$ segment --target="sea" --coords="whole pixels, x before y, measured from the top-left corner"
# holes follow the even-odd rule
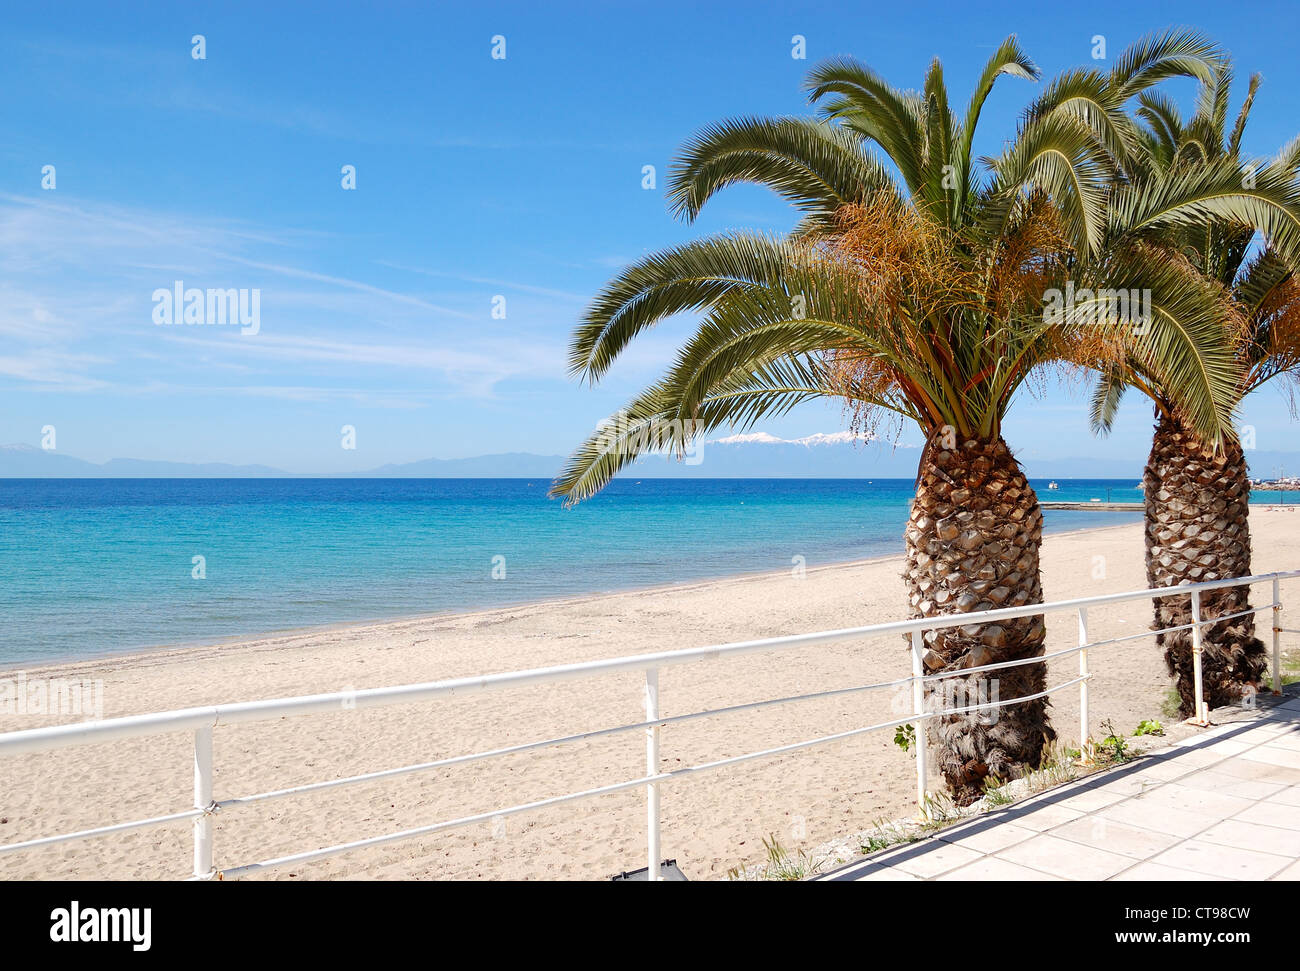
[[[726,576],[799,570],[899,553],[914,482],[909,479],[617,479],[597,496],[570,509],[548,496],[545,479],[116,479],[0,479],[0,669],[199,643],[305,628],[463,611]],[[1135,480],[1060,480],[1056,490],[1034,481],[1041,499],[1141,501]],[[1045,530],[1054,532],[1140,521],[1140,512],[1045,511]]]

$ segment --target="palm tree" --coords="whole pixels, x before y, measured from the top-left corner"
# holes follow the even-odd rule
[[[743,428],[814,398],[839,398],[857,427],[872,431],[881,420],[914,421],[924,435],[913,507],[905,532],[907,584],[914,618],[1041,602],[1039,556],[1042,516],[1033,490],[1001,434],[1002,420],[1016,392],[1053,363],[1106,361],[1117,343],[1177,389],[1189,420],[1208,442],[1223,437],[1230,412],[1223,405],[1229,355],[1214,342],[1221,313],[1217,293],[1174,255],[1151,251],[1108,225],[1111,184],[1136,132],[1122,102],[1167,76],[1209,76],[1214,49],[1194,34],[1173,33],[1135,45],[1105,75],[1079,71],[1057,80],[1027,113],[1018,136],[982,179],[975,170],[972,148],[983,103],[1001,74],[1036,79],[1038,71],[1011,36],[988,61],[962,118],[952,114],[939,61],[933,62],[920,93],[898,91],[863,64],[840,58],[813,70],[808,85],[826,118],[740,119],[709,127],[688,144],[673,172],[669,196],[677,214],[691,220],[720,189],[741,181],[767,185],[800,209],[802,220],[786,239],[733,231],[644,257],[618,274],[595,298],[571,341],[570,369],[594,384],[636,335],[675,313],[699,312],[704,318],[667,373],[579,447],[551,490],[573,503],[593,494],[636,457],[656,449],[683,454],[691,437],[724,425]],[[1037,763],[1052,737],[1045,696],[1004,707],[992,726],[970,713],[930,719],[939,768],[959,803],[977,799],[988,776],[1010,779]],[[931,672],[946,673],[1043,654],[1042,617],[926,632],[925,661]],[[1125,342],[1133,318],[1083,303],[1060,314],[1044,314],[1044,294],[1063,285],[1068,273],[1083,283],[1152,289],[1154,321],[1143,341]],[[1127,201],[1128,227],[1136,236],[1183,219],[1205,205],[1240,206],[1242,197],[1210,179]],[[1042,663],[999,669],[1001,698],[1037,696],[1046,688]],[[977,695],[972,675],[953,675],[952,681]]]
[[[1150,456],[1144,472],[1146,567],[1151,588],[1251,575],[1248,469],[1241,443],[1231,438],[1217,451],[1180,417],[1177,395],[1152,375],[1127,362],[1102,374],[1093,401],[1093,429],[1108,433],[1125,389],[1134,386],[1155,404],[1156,423]],[[1197,224],[1166,229],[1161,245],[1178,252],[1231,296],[1222,341],[1234,349],[1233,407],[1274,376],[1295,374],[1300,365],[1300,287],[1294,274],[1294,253],[1284,254],[1285,227],[1271,207],[1241,214],[1215,213]],[[1174,102],[1154,92],[1142,93],[1137,113],[1145,124],[1128,176],[1135,185],[1148,185],[1209,168],[1236,172],[1238,181],[1249,185],[1265,178],[1295,176],[1300,158],[1300,138],[1290,143],[1269,166],[1240,157],[1241,140],[1261,79],[1254,75],[1230,132],[1227,127],[1232,70],[1225,61],[1200,89],[1193,117],[1185,124]],[[1204,628],[1203,682],[1209,707],[1232,703],[1257,688],[1267,663],[1264,645],[1256,636],[1248,586],[1206,592],[1201,599],[1202,617],[1225,619]],[[1171,675],[1176,677],[1182,715],[1194,715],[1192,636],[1188,629],[1157,635]],[[1178,627],[1191,623],[1190,595],[1155,600],[1155,627]],[[1253,246],[1260,229],[1266,234],[1263,248]]]

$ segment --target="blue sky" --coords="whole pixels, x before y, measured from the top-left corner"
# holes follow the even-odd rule
[[[701,126],[732,115],[806,113],[800,79],[822,57],[852,53],[901,86],[918,87],[931,57],[942,57],[953,98],[961,103],[991,48],[1013,31],[1046,73],[1091,62],[1092,36],[1104,34],[1110,58],[1147,31],[1182,24],[1202,28],[1232,52],[1241,79],[1257,70],[1265,77],[1245,140],[1249,153],[1269,155],[1300,129],[1300,67],[1293,53],[1300,15],[1292,4],[1101,4],[1067,10],[1031,3],[953,4],[948,10],[898,4],[474,4],[261,4],[6,5],[0,42],[4,90],[0,155],[0,442],[39,443],[42,426],[56,426],[58,451],[99,462],[114,457],[269,464],[292,471],[340,472],[411,460],[513,450],[563,454],[668,363],[691,322],[674,320],[639,343],[595,391],[565,375],[564,346],[581,307],[617,268],[647,251],[729,227],[781,231],[795,221],[785,204],[756,188],[727,190],[693,227],[672,220],[662,197],[667,168],[679,145]],[[1049,388],[1014,405],[1005,435],[1022,456],[1143,455],[1149,443],[1150,409],[1134,396],[1110,442],[1090,439],[1082,389]],[[261,289],[260,333],[154,325],[152,293],[179,280],[188,286]],[[983,115],[981,152],[995,151],[1038,86],[1004,78]],[[1283,396],[1266,388],[1244,410],[1261,449],[1289,449],[1295,437]],[[813,404],[760,428],[785,438],[840,428],[839,407]],[[791,58],[792,35],[806,36],[807,60]],[[658,188],[642,189],[642,166],[657,167]],[[356,427],[356,450],[341,448],[341,426]],[[356,190],[341,188],[342,166],[356,166]],[[1186,107],[1194,94],[1190,82],[1169,89]],[[506,37],[506,59],[491,58],[493,35]],[[204,35],[206,59],[190,56],[194,34]],[[55,166],[56,188],[41,189],[44,165]],[[493,319],[493,297],[505,297],[506,318]]]

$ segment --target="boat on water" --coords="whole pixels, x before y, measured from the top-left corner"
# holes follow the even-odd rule
[[[1047,487],[1050,490],[1059,490],[1059,484],[1054,481],[1050,481]]]

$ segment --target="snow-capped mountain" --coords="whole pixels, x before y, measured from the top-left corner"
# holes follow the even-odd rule
[[[876,441],[874,437],[845,430],[840,432],[826,433],[819,432],[805,437],[794,439],[782,439],[765,432],[741,433],[719,438],[707,440],[707,444],[730,445],[763,444],[790,444],[808,446],[847,445],[863,445]]]

